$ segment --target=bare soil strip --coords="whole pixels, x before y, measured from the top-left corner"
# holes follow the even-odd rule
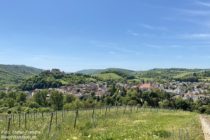
[[[210,140],[210,121],[206,116],[202,115],[200,115],[200,119],[202,127],[203,132],[204,134],[205,140]]]

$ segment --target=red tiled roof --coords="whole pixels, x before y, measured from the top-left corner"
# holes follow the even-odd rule
[[[151,89],[152,87],[153,86],[149,83],[147,83],[139,85],[139,88],[142,89]]]

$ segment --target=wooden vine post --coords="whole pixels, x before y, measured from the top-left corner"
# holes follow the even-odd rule
[[[75,114],[74,127],[75,129],[76,127],[77,120],[78,116],[78,108],[75,113]]]
[[[52,111],[51,115],[49,127],[48,134],[49,137],[51,129],[53,117],[53,113]]]
[[[11,116],[10,114],[8,120],[7,131],[6,140],[8,140],[9,133],[10,129],[11,121]]]

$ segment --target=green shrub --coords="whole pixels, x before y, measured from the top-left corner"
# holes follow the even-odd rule
[[[1,107],[0,109],[0,113],[2,113],[6,112],[9,108],[7,107]]]
[[[31,108],[39,108],[41,106],[37,103],[35,102],[31,102],[27,105]]]
[[[51,112],[53,110],[50,108],[39,108],[38,111],[41,112]]]
[[[163,130],[159,130],[157,131],[153,131],[153,133],[152,134],[157,136],[161,138],[167,138],[171,136],[171,133],[169,131]]]

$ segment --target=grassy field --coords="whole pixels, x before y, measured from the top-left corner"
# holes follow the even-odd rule
[[[100,74],[93,75],[101,79],[106,80],[119,80],[124,78],[114,73],[102,73]]]
[[[162,139],[171,140],[204,140],[200,124],[198,117],[198,114],[194,113],[179,111],[168,110],[154,109],[148,109],[126,108],[122,107],[120,108],[103,109],[89,110],[82,110],[78,111],[78,116],[75,123],[76,114],[75,111],[68,111],[54,113],[44,113],[43,116],[39,113],[31,113],[26,115],[26,120],[24,113],[20,116],[17,114],[6,120],[6,116],[1,115],[0,122],[1,139],[3,139],[5,135],[10,136],[34,136],[33,139],[46,140],[114,140],[164,140]],[[7,133],[8,127],[9,126],[9,133]]]

